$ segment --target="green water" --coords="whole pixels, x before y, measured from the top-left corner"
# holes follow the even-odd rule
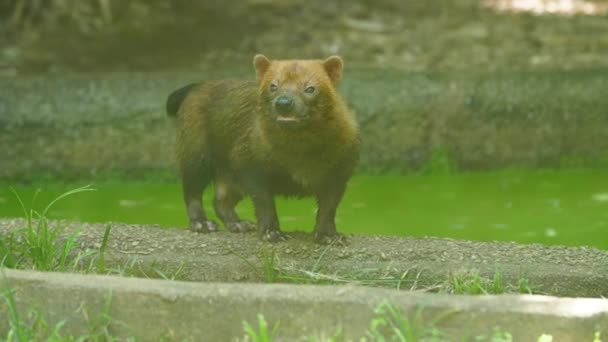
[[[356,176],[351,182],[337,215],[338,230],[345,233],[398,235],[419,237],[426,236],[448,237],[458,239],[511,241],[552,245],[593,246],[608,250],[608,170],[593,169],[588,170],[530,171],[510,171],[475,173],[461,173],[452,175]],[[97,222],[109,221],[148,224],[158,224],[163,227],[187,227],[187,220],[177,179],[174,183],[124,182],[106,182],[93,185],[98,191],[78,194],[58,202],[48,217]],[[314,223],[315,207],[313,200],[290,200],[280,199],[277,204],[283,230],[298,230],[311,231]],[[33,208],[41,208],[58,195],[83,184],[50,184],[42,186],[15,186],[28,208],[37,189],[41,189],[33,204]],[[22,211],[6,184],[0,187],[0,217],[23,216]],[[253,218],[251,201],[243,201],[237,211],[245,218]],[[214,213],[210,208],[210,191],[207,192],[205,204],[211,217]]]

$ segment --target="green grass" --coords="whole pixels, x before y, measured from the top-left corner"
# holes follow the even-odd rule
[[[246,334],[245,340],[253,342],[272,342],[274,339],[277,331],[279,327],[279,320],[270,328],[263,315],[258,313],[258,322],[257,329],[247,322],[243,320],[243,327]]]
[[[50,326],[43,316],[33,310],[25,321],[21,317],[11,288],[7,286],[0,294],[0,299],[5,299],[9,313],[8,323],[10,327],[5,336],[0,336],[0,341],[14,342],[29,341],[59,341],[63,342],[84,341],[116,341],[120,340],[135,341],[133,337],[119,339],[111,334],[110,327],[113,323],[110,313],[112,298],[111,291],[107,297],[103,311],[92,320],[85,312],[85,318],[89,331],[86,335],[77,336],[61,333],[66,321],[62,320]],[[435,326],[442,320],[448,316],[449,312],[431,319],[423,317],[424,308],[419,308],[412,317],[405,316],[399,308],[387,302],[381,302],[376,307],[365,336],[360,341],[389,342],[409,342],[413,341],[440,342],[453,340],[454,336],[448,336]],[[267,322],[263,314],[257,314],[257,324],[253,325],[246,321],[242,321],[244,334],[242,341],[261,342],[272,342],[276,340],[280,324],[280,320],[271,325]],[[474,337],[474,341],[513,342],[510,332],[495,328],[494,334],[488,336],[480,335]],[[332,336],[314,335],[309,336],[308,341],[315,342],[335,342],[344,340],[342,329],[338,327],[336,331]],[[538,337],[538,342],[548,342],[553,340],[551,335],[544,334]],[[592,342],[601,342],[601,334],[597,331]],[[464,334],[462,340],[469,340]]]
[[[97,269],[98,273],[106,273],[106,272],[105,252],[107,247],[107,243],[109,239],[109,235],[111,230],[111,225],[107,224],[105,229],[104,234],[101,245],[100,246],[98,255],[99,255],[97,262]]]
[[[26,227],[10,232],[7,236],[0,236],[0,267],[19,268],[29,268],[41,271],[70,271],[106,273],[105,252],[111,229],[111,225],[106,226],[100,249],[76,253],[75,243],[80,231],[76,230],[66,235],[66,225],[50,226],[47,217],[53,206],[61,200],[70,196],[95,190],[88,186],[84,186],[65,192],[49,202],[40,213],[33,209],[28,210],[19,194],[11,188],[14,195],[21,208],[26,220]],[[110,292],[107,298],[104,309],[98,318],[96,314],[92,317],[83,311],[88,324],[89,334],[76,337],[62,334],[61,330],[67,321],[62,320],[53,325],[49,325],[43,316],[36,311],[32,311],[25,320],[19,313],[10,283],[6,281],[7,286],[0,294],[5,301],[10,315],[9,322],[10,328],[5,337],[6,341],[110,341],[116,340],[108,331],[111,321],[109,313],[112,297]]]
[[[521,276],[517,281],[517,285],[510,284],[504,281],[502,273],[497,268],[491,278],[482,276],[476,271],[463,272],[449,275],[444,283],[440,285],[438,291],[444,293],[474,295],[491,295],[507,293],[532,294],[534,290],[527,277]]]
[[[76,230],[65,237],[61,237],[66,227],[60,224],[50,228],[47,216],[52,207],[59,201],[72,195],[95,190],[87,186],[64,192],[53,200],[40,213],[32,209],[28,210],[17,192],[12,188],[10,188],[19,204],[27,222],[26,227],[9,233],[7,237],[0,242],[0,266],[15,267],[30,267],[37,270],[46,271],[66,271],[70,266],[76,239],[80,231]]]
[[[224,244],[225,249],[236,256],[254,272],[259,280],[266,283],[323,284],[353,284],[367,286],[390,287],[398,290],[405,289],[454,294],[479,295],[492,295],[508,293],[533,294],[535,291],[528,278],[524,276],[520,277],[515,284],[504,281],[501,271],[496,268],[491,278],[482,275],[474,270],[451,274],[447,276],[445,281],[436,285],[423,288],[418,287],[418,281],[420,273],[412,277],[409,272],[405,272],[399,277],[389,276],[377,278],[367,276],[367,272],[363,270],[354,270],[349,274],[327,274],[322,271],[323,267],[322,261],[325,255],[333,245],[333,242],[324,248],[310,270],[295,269],[289,265],[285,265],[280,262],[272,245],[265,244],[262,249],[256,261],[252,261],[229,246]]]
[[[107,245],[113,225],[107,223],[99,248],[82,250],[76,247],[76,242],[80,232],[79,228],[69,233],[67,229],[67,224],[61,223],[50,225],[47,217],[56,203],[70,196],[96,190],[88,186],[83,186],[66,192],[53,199],[45,206],[43,211],[39,212],[33,209],[27,209],[19,193],[11,188],[12,192],[20,206],[26,221],[25,227],[0,235],[0,267],[23,269],[32,269],[40,271],[49,271],[91,273],[164,279],[169,280],[182,280],[187,261],[182,261],[174,270],[159,266],[156,260],[149,264],[144,264],[136,258],[131,258],[121,265],[107,265],[106,256]],[[35,192],[32,202],[37,199],[39,192]]]
[[[466,294],[470,295],[514,293],[529,294],[533,293],[533,289],[526,277],[521,277],[518,281],[518,286],[511,286],[505,283],[502,275],[498,269],[496,269],[492,278],[484,277],[475,271],[449,275],[447,280],[441,287],[439,291],[442,292],[456,294]]]
[[[378,278],[368,277],[366,271],[360,270],[355,270],[350,274],[346,275],[328,274],[322,272],[322,262],[325,255],[335,242],[335,240],[325,247],[310,270],[300,269],[295,269],[291,266],[283,265],[278,258],[275,251],[275,247],[269,244],[265,244],[257,257],[257,261],[252,261],[227,245],[224,245],[227,251],[235,255],[256,274],[259,280],[265,283],[283,283],[306,284],[354,284],[370,286],[376,286],[393,287],[399,290],[404,283],[415,283],[416,279],[412,280],[404,279],[407,275],[407,271],[399,278],[386,277],[384,278]]]
[[[258,278],[267,283],[275,283],[281,280],[284,280],[284,274],[277,265],[277,260],[274,248],[266,242],[262,249],[262,256],[258,259],[259,263],[252,262],[245,256],[236,251],[228,245],[220,243],[226,250],[236,256],[252,270],[257,274]]]
[[[363,342],[433,342],[466,341],[513,342],[513,336],[508,332],[495,326],[493,334],[487,335],[479,335],[472,337],[467,336],[465,330],[461,336],[448,336],[436,327],[440,321],[449,316],[449,312],[430,318],[424,316],[424,307],[419,308],[413,316],[409,317],[403,314],[399,308],[386,301],[377,305],[374,310],[374,315],[371,320],[365,336],[359,340]],[[245,334],[243,340],[258,342],[273,342],[277,334],[279,323],[275,323],[271,331],[263,315],[259,313],[257,330],[247,322],[243,322]],[[338,329],[334,335],[327,337],[311,336],[307,339],[312,342],[330,342],[345,341],[342,330]],[[537,342],[553,342],[553,337],[547,333],[538,337]],[[594,336],[593,342],[601,342],[601,334],[598,330]]]
[[[374,310],[375,316],[372,320],[367,334],[371,341],[385,342],[386,341],[398,341],[402,342],[411,341],[443,341],[443,334],[433,326],[435,322],[423,323],[422,314],[423,309],[419,309],[412,320],[403,316],[400,310],[396,307],[386,302],[378,305]]]
[[[3,299],[6,303],[10,316],[8,317],[9,329],[4,336],[0,336],[0,341],[12,342],[41,341],[64,342],[97,341],[115,341],[119,340],[110,333],[110,327],[113,321],[110,315],[110,309],[112,301],[112,292],[108,293],[103,311],[98,314],[90,315],[84,310],[82,311],[87,325],[88,333],[80,336],[74,336],[62,333],[63,328],[67,322],[66,320],[61,320],[50,326],[44,316],[35,310],[31,310],[25,319],[22,317],[16,303],[13,290],[10,286],[10,282],[6,281],[7,287],[0,292],[0,300]],[[134,341],[134,339],[130,338],[126,341]]]

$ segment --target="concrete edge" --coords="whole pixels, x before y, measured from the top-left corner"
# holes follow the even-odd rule
[[[271,326],[279,321],[278,340],[295,340],[315,336],[333,336],[339,327],[345,340],[359,339],[366,334],[374,315],[374,310],[380,303],[387,302],[399,308],[404,315],[419,329],[426,328],[432,323],[449,337],[458,339],[483,335],[490,336],[497,328],[511,333],[515,341],[534,341],[542,334],[551,334],[557,341],[592,341],[594,332],[608,333],[608,300],[587,298],[561,298],[533,295],[467,296],[444,295],[350,286],[286,285],[207,283],[181,282],[110,276],[51,273],[3,269],[0,275],[0,290],[12,289],[16,305],[23,318],[32,309],[42,314],[51,326],[61,320],[67,320],[62,332],[66,335],[88,334],[92,324],[100,321],[106,304],[110,298],[110,333],[119,337],[133,336],[141,340],[156,340],[163,336],[175,341],[185,339],[227,341],[244,337],[243,320],[257,327],[257,315],[262,313]],[[0,316],[8,317],[8,307],[3,299],[0,303]],[[8,331],[9,321],[0,322],[0,331]]]

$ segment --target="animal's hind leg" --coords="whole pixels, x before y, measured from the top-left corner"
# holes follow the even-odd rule
[[[243,197],[242,193],[239,187],[235,184],[226,179],[218,178],[215,182],[215,188],[214,207],[216,215],[222,220],[227,230],[234,232],[242,232],[255,231],[256,227],[255,223],[245,220],[241,220],[235,210],[235,208],[238,203]]]
[[[213,175],[212,169],[207,161],[202,157],[197,160],[189,160],[181,165],[183,194],[190,224],[190,229],[194,232],[206,233],[214,231],[217,231],[217,224],[213,221],[208,219],[203,207],[202,195],[207,185],[211,182]]]

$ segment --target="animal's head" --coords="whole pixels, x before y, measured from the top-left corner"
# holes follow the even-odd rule
[[[294,128],[305,127],[315,122],[319,122],[329,119],[327,116],[332,114],[337,101],[337,93],[336,88],[342,77],[343,65],[342,59],[337,56],[332,56],[324,60],[270,60],[262,55],[256,55],[253,62],[256,70],[256,74],[260,89],[259,93],[262,112],[278,125],[287,128]]]

